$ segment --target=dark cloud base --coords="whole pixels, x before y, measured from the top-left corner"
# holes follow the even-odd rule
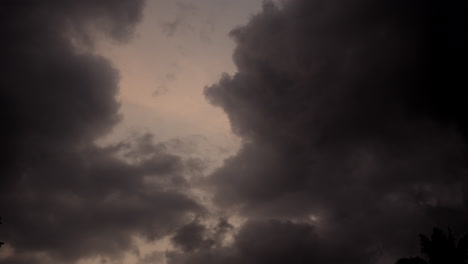
[[[172,256],[171,263],[393,263],[400,257],[418,253],[417,233],[428,233],[434,226],[447,227],[460,234],[468,232],[468,179],[466,175],[466,144],[468,139],[465,104],[466,86],[467,35],[463,33],[467,25],[468,5],[466,1],[343,1],[339,0],[313,1],[286,1],[279,6],[265,1],[262,12],[252,18],[248,24],[231,31],[237,45],[233,58],[239,70],[235,75],[224,75],[218,83],[206,88],[207,99],[227,112],[233,131],[245,141],[242,149],[211,176],[207,183],[215,188],[215,200],[223,208],[241,208],[241,214],[249,220],[236,235],[232,246],[201,249],[195,253]]]

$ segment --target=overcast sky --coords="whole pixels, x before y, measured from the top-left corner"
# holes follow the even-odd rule
[[[1,264],[307,264],[394,264],[399,258],[419,255],[419,233],[430,233],[435,226],[459,236],[468,233],[468,190],[467,163],[468,117],[466,109],[467,14],[467,1],[385,0],[286,0],[282,1],[240,0],[74,0],[12,1],[0,1],[1,58],[0,103],[2,149],[0,159],[0,241],[5,243],[0,249]]]

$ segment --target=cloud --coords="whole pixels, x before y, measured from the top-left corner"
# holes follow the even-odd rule
[[[411,251],[417,251],[417,234],[429,230],[434,226],[449,226],[461,233],[468,231],[466,223],[468,201],[466,169],[466,113],[464,106],[466,79],[464,75],[467,38],[461,33],[466,21],[467,4],[462,1],[340,1],[300,1],[277,4],[265,1],[263,11],[252,18],[249,23],[230,32],[237,44],[233,57],[239,71],[232,75],[224,75],[219,82],[206,88],[206,96],[210,102],[222,108],[229,117],[233,131],[243,139],[243,146],[237,155],[226,160],[224,166],[213,173],[207,183],[215,190],[215,202],[225,210],[240,208],[240,214],[251,221],[307,221],[314,219],[314,228],[323,243],[349,251],[335,251],[349,263],[362,263],[375,257],[374,263],[389,263]],[[172,263],[197,263],[198,259],[210,258],[212,263],[249,263],[236,244],[232,248],[208,250],[203,258],[197,253],[187,260],[181,259]],[[308,258],[319,263],[339,263],[330,255],[319,255]],[[264,233],[262,227],[248,228],[252,236],[261,240]],[[266,243],[264,249],[274,255],[278,248]],[[366,257],[353,258],[353,252],[368,252]],[[255,263],[273,263],[261,257]],[[307,250],[314,252],[314,243],[307,244]],[[298,257],[306,252],[294,252]]]
[[[176,16],[172,21],[161,24],[164,33],[167,37],[171,37],[178,31],[182,28],[187,29],[192,32],[194,29],[191,24],[187,20],[187,18],[193,16],[197,13],[197,6],[191,3],[181,2],[176,2],[175,4],[177,9]]]
[[[326,259],[328,263],[342,263],[346,262],[357,263],[371,263],[364,252],[351,251],[354,249],[342,247],[337,244],[333,245],[327,244],[331,241],[324,240],[318,236],[313,225],[306,223],[295,223],[288,221],[268,220],[270,221],[253,221],[247,222],[237,234],[234,242],[231,246],[217,247],[210,250],[203,249],[199,251],[189,254],[182,254],[172,253],[168,255],[168,264],[203,263],[244,263],[248,264],[297,263],[324,263],[323,260]]]
[[[183,250],[182,251],[190,253],[191,252],[203,250],[208,249],[214,246],[219,246],[223,245],[225,238],[235,227],[229,223],[227,219],[223,218],[219,218],[214,226],[205,226],[198,217],[197,219],[183,226],[176,230],[172,237],[172,241],[175,246]]]
[[[193,222],[186,225],[177,230],[172,238],[173,243],[178,246],[182,248],[183,251],[189,252],[201,247],[210,246],[213,242],[212,240],[206,239],[204,233],[206,232],[206,228],[201,224],[197,221],[193,221]]]
[[[93,53],[93,43],[96,32],[104,33],[108,37],[121,42],[130,38],[132,30],[141,17],[143,1],[81,1],[3,1],[0,5],[0,20],[2,39],[0,46],[2,71],[0,108],[2,124],[1,137],[2,143],[0,189],[0,209],[4,222],[0,237],[14,252],[1,263],[74,263],[78,260],[101,257],[115,260],[134,247],[133,238],[137,236],[150,240],[165,236],[190,219],[192,214],[202,214],[204,209],[187,195],[189,186],[183,175],[195,165],[167,152],[163,144],[156,144],[147,136],[114,146],[100,147],[94,143],[99,137],[108,133],[120,118],[118,114],[119,104],[115,97],[118,90],[119,74],[106,59]],[[76,43],[86,44],[88,49],[80,50]]]
[[[190,36],[198,39],[204,44],[210,44],[212,36],[216,29],[216,26],[213,21],[213,14],[204,12],[197,4],[186,2],[175,2],[174,6],[176,9],[174,17],[161,23],[162,33],[167,37],[173,37],[178,34],[182,34],[185,36]],[[209,3],[209,7],[213,7],[213,3]]]

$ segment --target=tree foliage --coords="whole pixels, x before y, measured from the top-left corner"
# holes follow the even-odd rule
[[[404,258],[398,260],[396,264],[468,264],[468,235],[466,235],[457,241],[453,236],[450,229],[447,236],[441,229],[434,228],[430,238],[425,235],[421,234],[420,237],[421,252],[425,258],[418,257]]]

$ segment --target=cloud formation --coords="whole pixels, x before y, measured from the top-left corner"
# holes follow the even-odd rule
[[[117,97],[119,74],[107,60],[93,53],[93,42],[98,33],[120,42],[128,40],[134,27],[141,17],[144,1],[71,0],[67,1],[3,1],[0,5],[1,55],[0,67],[2,72],[0,112],[3,125],[1,131],[2,148],[1,155],[0,212],[4,220],[1,237],[13,251],[1,263],[75,263],[79,260],[96,258],[111,259],[118,263],[121,256],[134,247],[133,239],[137,236],[150,240],[164,236],[189,219],[189,214],[202,214],[203,208],[187,195],[188,184],[183,177],[192,166],[179,157],[169,154],[163,144],[153,144],[150,135],[109,147],[100,147],[95,144],[96,140],[110,131],[119,119]]]
[[[265,263],[296,263],[300,264],[304,263],[369,263],[366,259],[366,252],[357,252],[352,248],[346,248],[337,244],[329,245],[332,241],[325,241],[320,239],[315,231],[315,227],[309,223],[295,223],[288,221],[269,220],[264,222],[254,221],[247,222],[240,231],[236,234],[235,241],[232,245],[224,247],[217,247],[211,249],[201,248],[191,254],[180,254],[174,253],[167,255],[168,264],[178,263],[176,264],[227,263],[231,264],[244,263],[248,264]]]
[[[215,201],[223,208],[240,209],[240,214],[248,220],[235,237],[233,245],[198,251],[169,263],[390,263],[409,252],[417,252],[417,234],[426,232],[434,226],[450,227],[460,233],[468,232],[468,180],[466,174],[466,112],[464,107],[467,36],[463,34],[468,6],[465,1],[388,1],[296,0],[276,4],[266,1],[262,12],[253,17],[249,23],[232,31],[237,47],[233,57],[238,69],[235,75],[224,75],[218,83],[206,88],[206,98],[226,112],[234,132],[243,139],[244,144],[238,154],[230,159],[209,178],[208,183],[215,191]]]

